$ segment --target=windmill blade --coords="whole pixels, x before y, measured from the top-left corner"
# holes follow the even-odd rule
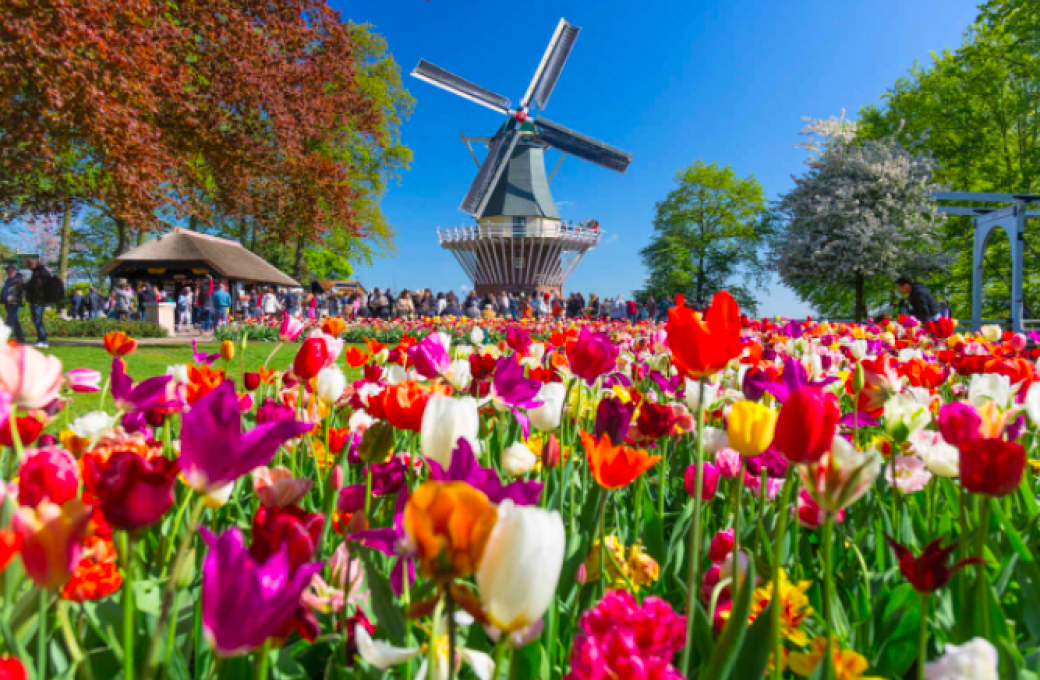
[[[561,19],[523,99],[522,106],[526,108],[532,100],[539,109],[544,108],[558,80],[563,67],[573,47],[580,29]]]
[[[511,102],[508,98],[481,87],[425,60],[421,59],[412,72],[412,76],[496,111],[508,114],[510,109]]]
[[[510,130],[494,139],[476,177],[461,204],[459,209],[478,218],[486,205],[491,193],[508,164],[513,150],[521,136],[521,132],[517,130]]]
[[[584,135],[544,118],[538,118],[534,122],[539,134],[540,139],[553,147],[570,154],[599,165],[622,173],[626,171],[632,160],[631,154]]]

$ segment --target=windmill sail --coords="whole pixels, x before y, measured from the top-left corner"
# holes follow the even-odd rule
[[[477,175],[460,206],[460,210],[469,213],[475,217],[479,217],[485,206],[492,190],[508,164],[513,151],[522,133],[518,130],[509,130],[495,137]]]
[[[510,99],[479,86],[421,58],[419,62],[412,72],[412,76],[465,98],[488,108],[503,113],[508,113],[511,105]]]
[[[527,107],[532,101],[540,109],[545,107],[550,97],[577,38],[580,29],[561,19],[526,93],[522,102],[523,107]]]
[[[533,122],[537,129],[539,138],[548,144],[560,150],[572,155],[613,170],[624,173],[632,161],[632,156],[628,153],[570,129],[544,118],[538,118]]]

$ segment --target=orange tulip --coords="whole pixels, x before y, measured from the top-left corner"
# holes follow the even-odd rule
[[[0,529],[0,574],[20,550],[22,544],[23,538],[21,534],[10,530]]]
[[[709,308],[703,316],[686,306],[682,296],[677,296],[675,306],[669,310],[669,318],[666,328],[668,344],[672,354],[672,362],[681,373],[690,378],[702,378],[713,374],[724,368],[733,359],[739,357],[743,349],[740,336],[741,326],[739,307],[727,291],[716,293]]]
[[[261,366],[257,369],[263,384],[272,384],[279,375],[279,371],[272,369],[267,369]]]
[[[591,435],[585,432],[581,432],[582,443],[587,453],[591,474],[600,486],[609,489],[623,488],[631,483],[660,460],[662,456],[650,456],[646,450],[623,446],[614,446],[607,434],[602,435],[598,441]]]
[[[338,337],[346,328],[346,323],[342,318],[336,317],[332,317],[325,319],[322,325],[322,331],[325,333],[334,337]]]
[[[475,573],[479,566],[489,537],[497,521],[497,510],[484,493],[463,482],[440,482],[428,481],[418,487],[409,499],[404,512],[404,529],[416,544],[422,575],[443,582]]]
[[[383,350],[386,346],[386,345],[375,340],[370,338],[365,338],[366,347],[369,353],[374,356]]]
[[[200,366],[188,365],[189,384],[186,385],[187,399],[187,403],[193,404],[225,380],[225,373],[223,370],[215,369],[209,366]]]
[[[124,332],[118,331],[110,331],[103,336],[104,345],[106,352],[113,356],[124,356],[134,351],[137,347],[137,341]]]
[[[344,352],[346,360],[349,367],[355,369],[361,367],[370,359],[370,355],[356,347],[350,347]]]
[[[115,548],[111,541],[89,536],[84,543],[85,551],[75,571],[60,592],[62,599],[78,602],[100,600],[118,591],[122,584],[122,576],[117,568]]]
[[[384,387],[383,391],[369,398],[369,412],[373,417],[386,420],[395,428],[417,432],[421,430],[422,418],[427,402],[435,391],[446,395],[450,394],[450,386],[425,387],[411,381]]]

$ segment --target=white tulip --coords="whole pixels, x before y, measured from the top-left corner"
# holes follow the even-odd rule
[[[545,432],[556,430],[560,424],[567,389],[563,383],[552,382],[542,386],[536,399],[542,402],[540,406],[529,410],[527,414],[533,427],[540,431]]]
[[[704,451],[710,455],[714,455],[719,451],[725,448],[729,448],[729,442],[728,435],[725,429],[706,426],[703,431],[703,439]]]
[[[166,374],[171,376],[174,383],[186,384],[191,382],[189,374],[189,370],[187,364],[175,364],[167,367]]]
[[[913,348],[904,348],[899,351],[898,358],[898,362],[903,363],[909,361],[912,359],[923,359],[923,354],[919,349]]]
[[[474,346],[480,346],[484,341],[485,334],[482,328],[475,326],[470,333],[470,339]]]
[[[356,410],[348,419],[348,428],[350,432],[354,432],[363,431],[375,423],[376,419],[363,410]]]
[[[923,461],[930,472],[936,476],[954,478],[959,476],[959,452],[957,448],[947,443],[937,431],[923,430],[910,435],[910,444]]]
[[[455,398],[442,395],[433,395],[426,405],[421,424],[421,436],[422,452],[424,456],[437,462],[446,469],[450,464],[453,451],[456,447],[459,439],[467,439],[475,452],[479,450],[478,446],[479,414],[476,400],[471,397]]]
[[[523,442],[516,442],[502,450],[501,461],[502,467],[507,474],[514,477],[519,477],[525,474],[532,469],[539,459],[534,454]]]
[[[999,341],[1003,334],[1002,328],[997,325],[984,325],[979,330],[980,334],[987,343],[994,343]]]
[[[868,357],[868,345],[866,340],[860,339],[859,340],[855,340],[849,345],[850,352],[853,358],[858,361]]]
[[[334,404],[339,400],[346,388],[347,383],[346,378],[341,369],[336,366],[331,366],[323,369],[318,373],[315,379],[315,393],[321,400],[328,404]]]
[[[519,630],[540,620],[553,600],[562,567],[566,544],[566,538],[562,519],[559,513],[531,506],[517,506],[507,499],[498,507],[498,519],[488,540],[476,579],[484,611],[492,625],[504,632]]]
[[[1024,404],[1027,415],[1034,425],[1040,424],[1040,383],[1033,383],[1027,392]]]
[[[451,362],[443,375],[453,387],[459,391],[463,391],[468,387],[472,380],[472,375],[470,363],[467,359],[458,359]]]
[[[384,387],[376,383],[365,382],[358,390],[357,394],[363,406],[368,407],[370,398],[379,394],[384,390]]]
[[[886,431],[898,441],[905,441],[912,434],[925,428],[931,421],[931,414],[927,406],[923,405],[911,396],[904,394],[896,394],[887,400],[884,405],[884,417]]]
[[[431,668],[430,657],[422,647],[409,648],[397,647],[373,639],[363,626],[357,625],[355,629],[355,639],[359,656],[370,665],[383,670],[393,666],[401,665],[421,655],[425,655],[416,677],[434,680],[448,680],[450,666],[448,658],[449,645],[444,631],[446,627],[446,616],[435,628],[436,641],[432,646],[433,663]],[[479,680],[490,680],[495,667],[495,661],[485,653],[460,646],[456,648],[457,659],[465,663],[472,669]],[[455,616],[457,623],[461,617]]]
[[[101,411],[92,411],[76,418],[69,426],[69,430],[77,437],[82,439],[93,440],[99,437],[111,428],[114,423],[114,418],[108,413]]]
[[[685,398],[686,404],[691,414],[695,414],[699,413],[700,401],[700,386],[697,381],[687,379],[685,385]],[[704,405],[705,409],[710,408],[718,399],[720,387],[718,384],[704,381]]]
[[[962,645],[946,645],[944,654],[940,659],[926,664],[925,673],[928,680],[999,680],[998,669],[999,658],[996,648],[984,638],[977,637]]]
[[[424,651],[420,648],[405,648],[395,647],[384,642],[372,639],[367,630],[359,624],[355,630],[355,640],[359,655],[370,665],[384,670],[392,666],[403,664],[410,660],[419,656]]]
[[[1007,409],[1011,404],[1012,397],[1014,392],[1011,385],[1009,376],[993,373],[973,374],[968,391],[968,401],[977,407],[981,407],[988,401],[992,401],[1001,409]]]
[[[408,378],[408,374],[405,368],[397,364],[392,364],[386,368],[386,380],[387,384],[393,385],[405,382]]]

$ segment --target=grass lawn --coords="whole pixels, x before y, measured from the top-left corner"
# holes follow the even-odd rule
[[[136,382],[158,375],[165,375],[169,365],[191,363],[193,351],[190,345],[173,345],[163,346],[140,346],[131,354],[125,357],[128,373]],[[41,351],[61,358],[65,370],[76,368],[90,368],[100,371],[105,377],[110,373],[112,360],[103,347],[77,346],[52,347]],[[244,359],[245,370],[254,372],[277,346],[272,343],[249,343],[245,353],[237,352],[235,357],[230,363],[219,359],[212,365],[227,371],[228,376],[240,387]],[[75,395],[69,414],[70,419],[99,407],[100,393],[81,393]],[[284,345],[275,356],[270,366],[274,368],[285,368],[296,354],[297,344]],[[219,350],[219,343],[205,343],[198,346],[199,351],[214,353]],[[104,408],[110,412],[114,411],[114,405],[109,395]],[[60,419],[64,421],[64,413]]]

